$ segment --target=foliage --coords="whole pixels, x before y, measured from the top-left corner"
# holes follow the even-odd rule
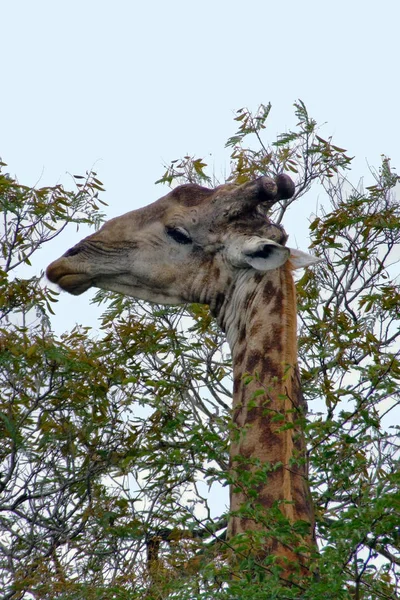
[[[13,273],[69,223],[99,223],[98,194],[102,187],[94,173],[79,181],[76,193],[60,188],[28,189],[6,175],[0,175],[0,202],[3,211],[0,346],[1,376],[0,433],[0,599],[190,599],[327,598],[367,600],[398,597],[399,535],[400,509],[397,430],[394,417],[399,401],[399,332],[400,292],[396,277],[400,208],[393,191],[399,180],[385,156],[369,187],[352,186],[343,174],[352,162],[343,149],[322,137],[302,102],[295,104],[298,125],[268,146],[263,137],[271,107],[262,105],[256,114],[242,108],[237,114],[238,132],[227,141],[231,154],[231,181],[241,183],[259,175],[290,171],[296,180],[296,197],[277,206],[273,218],[280,222],[292,203],[318,183],[325,189],[325,208],[311,220],[310,237],[315,251],[325,262],[302,276],[298,283],[300,332],[299,347],[303,388],[309,407],[307,426],[311,481],[316,510],[320,555],[316,558],[319,576],[288,587],[273,562],[260,564],[244,551],[238,554],[236,568],[225,560],[230,548],[225,538],[227,512],[215,498],[227,498],[229,414],[231,380],[230,357],[222,336],[205,306],[161,307],[98,291],[93,301],[106,304],[98,338],[81,325],[57,338],[51,329],[49,315],[56,296],[35,274],[27,279],[11,278]],[[161,182],[210,182],[203,159],[185,157],[167,167]],[[275,525],[284,532],[285,522]]]

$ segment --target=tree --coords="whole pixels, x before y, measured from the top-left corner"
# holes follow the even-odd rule
[[[398,586],[400,508],[397,428],[392,424],[398,403],[400,294],[396,278],[396,246],[399,242],[399,204],[393,192],[399,179],[385,156],[369,187],[352,186],[345,175],[351,161],[343,149],[322,138],[302,102],[295,104],[298,126],[266,146],[263,133],[271,107],[263,105],[254,113],[242,108],[237,114],[238,131],[226,143],[231,150],[231,180],[240,183],[261,175],[287,171],[296,179],[296,196],[277,207],[273,218],[280,223],[292,204],[316,185],[321,185],[326,194],[326,207],[310,220],[310,242],[325,263],[306,272],[298,283],[301,373],[309,414],[305,427],[308,440],[311,481],[317,516],[320,555],[315,558],[318,577],[287,587],[274,564],[260,565],[242,552],[233,575],[225,533],[227,511],[211,499],[222,493],[229,480],[227,457],[230,393],[230,358],[224,340],[205,307],[197,306],[164,308],[98,291],[93,302],[105,303],[100,336],[95,340],[87,327],[79,326],[57,338],[51,330],[49,314],[56,297],[38,278],[12,279],[12,273],[71,222],[99,224],[98,194],[103,186],[93,173],[79,180],[75,193],[58,187],[31,191],[7,175],[0,175],[0,199],[3,211],[0,345],[1,379],[0,434],[2,438],[0,490],[0,598],[128,599],[201,598],[354,598],[358,599],[397,598]],[[212,182],[201,159],[187,157],[168,166],[160,182]]]

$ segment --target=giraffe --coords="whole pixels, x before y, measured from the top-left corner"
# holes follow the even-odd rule
[[[264,533],[263,552],[256,555],[259,560],[272,555],[287,571],[291,568],[307,575],[309,553],[314,547],[313,509],[306,470],[306,450],[300,422],[304,411],[297,365],[296,297],[292,271],[319,261],[314,257],[286,246],[287,236],[283,228],[267,218],[266,213],[275,202],[293,196],[295,188],[291,178],[282,174],[274,179],[262,177],[242,185],[224,184],[211,190],[193,183],[179,186],[152,204],[108,221],[95,233],[85,238],[47,267],[47,278],[69,293],[79,295],[91,287],[114,291],[141,299],[162,304],[207,303],[227,338],[233,358],[233,398],[230,452],[230,516],[228,526],[228,540],[239,540],[246,536],[251,547],[253,535]],[[296,541],[291,533],[286,540],[273,538],[269,520],[272,509],[292,524],[303,520],[309,530]],[[240,475],[243,471],[253,478],[251,495],[242,484]]]

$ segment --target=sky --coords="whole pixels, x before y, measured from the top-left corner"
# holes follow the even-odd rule
[[[324,126],[322,133],[355,156],[352,182],[368,174],[368,165],[378,166],[383,152],[400,168],[399,73],[398,24],[400,20],[399,0],[338,0],[334,3],[312,0],[271,2],[267,0],[206,0],[196,2],[177,0],[115,1],[89,0],[0,0],[2,29],[0,38],[1,68],[0,99],[1,119],[0,156],[8,165],[7,170],[24,185],[72,185],[71,174],[82,174],[93,168],[104,183],[107,216],[111,217],[150,203],[167,191],[153,183],[163,174],[163,165],[188,153],[204,158],[221,181],[229,171],[228,152],[223,148],[227,138],[235,132],[234,111],[245,106],[255,110],[260,103],[272,102],[272,113],[265,135],[268,141],[295,125],[293,103],[301,97],[311,116]],[[67,330],[77,321],[90,326],[98,313],[90,304],[91,291],[78,298],[62,294],[56,310],[56,326]],[[40,270],[89,232],[71,229],[45,248],[32,268]],[[292,243],[303,239],[308,217],[319,200],[311,194],[285,224]]]

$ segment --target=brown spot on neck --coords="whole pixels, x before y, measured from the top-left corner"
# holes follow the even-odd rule
[[[225,294],[222,292],[218,292],[215,298],[211,304],[210,305],[210,309],[211,313],[214,317],[218,317],[219,314],[222,306],[224,304],[225,298]]]

